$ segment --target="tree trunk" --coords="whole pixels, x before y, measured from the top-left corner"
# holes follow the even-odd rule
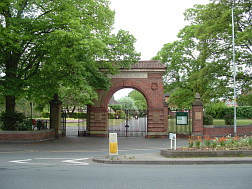
[[[76,106],[74,106],[72,110],[72,113],[73,115],[76,108]]]
[[[5,109],[6,113],[14,113],[15,112],[16,100],[15,96],[7,96],[5,97],[6,103],[6,111]]]

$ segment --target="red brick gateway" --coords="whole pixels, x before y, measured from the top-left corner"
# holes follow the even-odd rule
[[[115,92],[121,89],[126,88],[132,88],[137,90],[142,93],[145,98],[147,102],[148,109],[147,110],[147,128],[146,137],[163,137],[167,136],[168,118],[168,108],[164,100],[164,94],[163,81],[162,77],[166,70],[165,65],[157,61],[140,61],[133,65],[132,65],[130,69],[121,69],[121,73],[114,75],[110,75],[111,81],[111,86],[108,91],[100,90],[97,91],[98,95],[98,100],[94,101],[94,104],[88,106],[87,133],[91,136],[101,136],[105,137],[108,136],[108,104],[111,98]]]

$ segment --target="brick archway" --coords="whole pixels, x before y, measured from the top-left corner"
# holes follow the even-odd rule
[[[111,78],[111,86],[108,91],[98,90],[98,100],[94,101],[94,104],[89,106],[88,111],[88,120],[87,127],[88,133],[92,136],[108,136],[108,104],[111,98],[115,92],[121,89],[126,88],[133,88],[137,90],[143,94],[147,102],[148,108],[148,113],[147,117],[148,121],[147,128],[147,137],[155,136],[156,137],[165,137],[167,133],[168,122],[167,117],[168,110],[164,103],[164,93],[163,82],[162,77],[165,71],[165,65],[157,61],[140,61],[135,64],[129,69],[121,69],[120,74],[108,76]]]

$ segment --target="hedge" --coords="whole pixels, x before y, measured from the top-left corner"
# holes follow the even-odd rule
[[[218,104],[220,105],[212,104],[214,105],[206,106],[205,109],[205,114],[207,115],[211,115],[213,118],[218,119],[224,119],[225,115],[234,115],[234,107],[229,107],[225,106]],[[236,108],[236,117],[239,119],[251,119],[252,117],[252,106],[239,106],[237,107]]]

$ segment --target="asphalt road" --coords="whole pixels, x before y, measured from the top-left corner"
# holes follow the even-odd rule
[[[227,189],[237,188],[250,189],[252,185],[252,165],[186,165],[182,166],[168,165],[121,165],[101,164],[93,162],[92,158],[96,156],[106,155],[108,152],[108,138],[103,138],[67,137],[61,139],[32,144],[0,144],[0,189],[70,189],[118,189],[116,188],[124,189],[128,188],[132,189],[175,188],[183,188],[206,189],[210,188]],[[169,139],[119,138],[119,154],[133,154],[159,152],[160,149],[169,147]],[[177,143],[180,146],[187,142],[181,138]]]
[[[157,188],[161,189],[174,188],[183,188],[206,189],[210,188],[227,189],[237,188],[250,189],[252,184],[251,178],[252,174],[252,165],[199,165],[175,166],[139,165],[110,165],[93,163],[88,159],[82,158],[86,155],[78,156],[81,154],[69,155],[69,153],[65,160],[62,156],[58,160],[55,155],[51,158],[39,158],[31,157],[31,160],[26,163],[9,162],[8,165],[2,166],[0,168],[0,189],[11,189],[15,188],[22,189],[74,189],[82,188],[87,189],[118,189],[130,189],[134,188],[139,189],[150,189]]]

